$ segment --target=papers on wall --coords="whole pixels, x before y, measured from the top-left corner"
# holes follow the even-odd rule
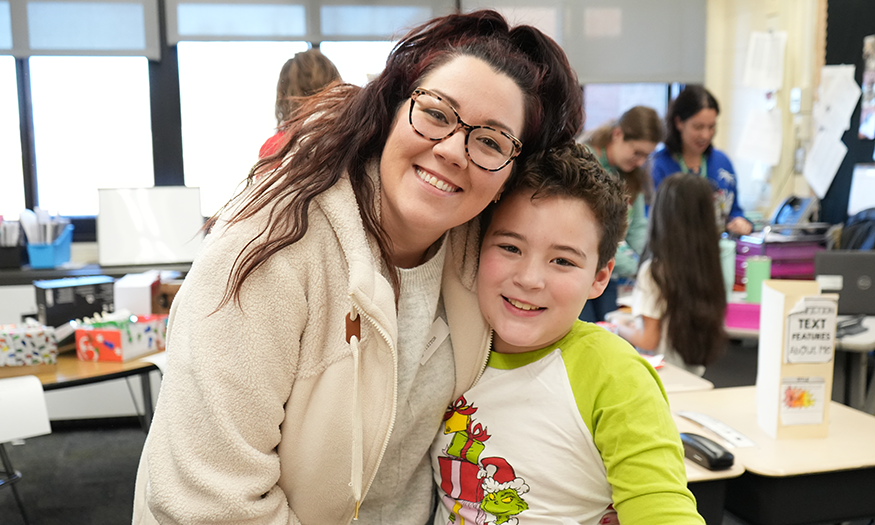
[[[750,112],[746,121],[740,143],[737,152],[738,156],[773,166],[777,165],[780,159],[782,138],[782,115],[780,109],[776,107],[768,111],[755,109]]]
[[[747,52],[743,82],[746,87],[762,89],[769,91],[779,90],[782,86],[785,48],[787,39],[787,32],[773,31],[771,32],[753,32],[750,38]]]
[[[826,130],[820,130],[816,135],[811,148],[806,157],[803,172],[804,177],[819,199],[823,199],[831,184],[847,152],[847,148],[841,140],[832,136]]]
[[[806,157],[803,174],[815,194],[822,199],[828,190],[842,161],[847,153],[847,148],[841,141],[842,134],[850,128],[850,119],[862,92],[854,79],[855,65],[834,65],[823,67],[818,99],[814,104],[812,111],[816,133],[811,148]]]

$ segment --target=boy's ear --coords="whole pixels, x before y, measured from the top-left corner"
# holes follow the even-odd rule
[[[600,296],[608,285],[610,281],[612,271],[615,264],[615,259],[611,258],[605,266],[596,272],[593,283],[592,283],[588,299],[593,299]]]

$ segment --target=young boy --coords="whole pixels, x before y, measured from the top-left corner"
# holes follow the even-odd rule
[[[597,524],[619,519],[622,525],[649,524],[703,524],[692,495],[687,488],[682,446],[658,375],[628,343],[600,327],[576,320],[587,299],[599,296],[610,279],[616,247],[625,234],[627,206],[621,185],[600,168],[595,158],[580,145],[569,145],[533,159],[505,192],[486,227],[480,258],[478,293],[481,311],[494,330],[493,348],[486,371],[476,385],[447,409],[443,426],[430,450],[440,500],[434,525],[542,523]]]

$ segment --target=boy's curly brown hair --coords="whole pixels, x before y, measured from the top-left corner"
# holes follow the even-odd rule
[[[603,269],[615,255],[619,243],[624,239],[628,224],[628,205],[623,183],[606,172],[595,157],[584,145],[570,142],[562,146],[555,147],[529,158],[505,189],[503,195],[508,196],[520,191],[534,191],[532,199],[555,196],[581,199],[588,205],[600,227],[598,248],[599,256],[598,269]],[[487,227],[492,214],[500,202],[491,206],[485,211],[483,232]]]

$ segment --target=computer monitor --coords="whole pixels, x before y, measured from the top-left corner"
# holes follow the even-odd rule
[[[97,220],[98,259],[101,266],[151,265],[160,264],[187,263],[192,262],[202,243],[204,218],[201,213],[199,188],[176,186],[147,188],[99,189],[99,214]]]
[[[859,163],[854,166],[848,203],[848,217],[852,216],[866,209],[875,208],[875,163]]]

